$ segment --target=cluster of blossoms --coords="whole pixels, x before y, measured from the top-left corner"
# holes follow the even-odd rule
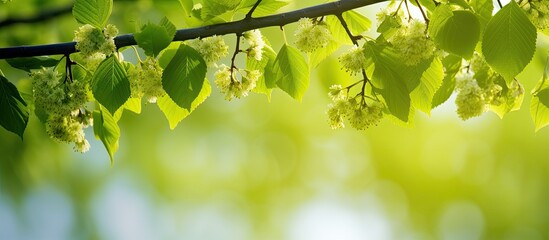
[[[163,70],[158,64],[155,58],[148,57],[143,61],[138,64],[137,68],[133,68],[129,70],[128,77],[130,82],[131,96],[133,98],[137,98],[146,97],[148,102],[155,103],[157,99],[165,95],[166,93],[162,85],[162,78]]]
[[[545,0],[519,0],[517,1],[535,26],[539,29],[544,29],[549,28],[549,1]]]
[[[79,152],[86,152],[89,148],[89,144],[84,135],[83,129],[91,125],[92,121],[90,113],[81,109],[88,100],[88,85],[85,81],[73,79],[68,79],[64,82],[60,82],[60,77],[57,71],[52,68],[44,68],[37,71],[33,71],[30,75],[33,81],[33,95],[36,108],[45,112],[48,116],[46,125],[49,136],[59,141],[75,144],[74,149]]]
[[[488,110],[490,106],[500,106],[504,104],[508,106],[514,106],[515,102],[524,94],[524,89],[517,81],[513,81],[510,85],[507,85],[500,75],[493,71],[479,55],[475,54],[469,64],[471,72],[461,72],[456,77],[456,90],[459,92],[456,98],[457,112],[460,118],[464,120],[474,117],[479,116],[484,112]]]
[[[114,41],[114,37],[118,34],[118,29],[113,25],[109,24],[102,30],[88,24],[87,24],[80,27],[75,33],[76,48],[83,56],[86,61],[94,62],[96,64],[114,52],[116,48]]]
[[[435,44],[426,34],[426,23],[417,20],[413,20],[400,27],[397,32],[392,37],[387,40],[394,46],[395,50],[402,55],[405,64],[411,66],[416,65],[422,61],[431,58],[435,52]]]
[[[263,48],[264,48],[266,44],[260,31],[256,29],[257,30],[253,30],[245,32],[243,34],[244,39],[248,42],[249,46],[249,47],[246,51],[248,57],[253,58],[258,61],[261,61],[262,57]]]
[[[350,50],[343,54],[339,59],[340,62],[345,70],[353,75],[362,71],[362,70],[365,66],[366,62],[366,58],[362,47],[354,46],[350,49]]]
[[[190,41],[189,45],[199,52],[206,62],[209,64],[215,63],[228,54],[228,47],[225,43],[224,39],[219,36],[212,36],[214,37],[209,37],[197,40]]]
[[[457,107],[457,111],[458,115],[461,119],[466,120],[473,117],[479,116],[487,110],[488,105],[487,105],[483,90],[478,84],[471,74],[465,72],[465,74],[456,76],[456,80],[457,84],[456,89],[458,92],[455,102]]]
[[[296,40],[295,44],[297,48],[304,52],[312,52],[317,49],[325,47],[332,39],[332,35],[325,22],[320,22],[314,21],[309,18],[301,18],[298,22],[298,27],[295,33]]]
[[[219,70],[215,74],[215,83],[221,91],[225,96],[226,100],[231,100],[236,97],[239,98],[247,96],[249,92],[255,88],[257,81],[261,75],[261,72],[257,70],[241,70],[234,68],[229,67],[225,65],[221,65]],[[243,71],[246,73],[241,75],[241,81],[236,80],[234,71],[235,69],[239,72]]]
[[[327,116],[328,114],[329,124],[332,129],[345,128],[344,119],[346,116],[349,123],[354,129],[362,130],[374,125],[377,125],[383,117],[383,113],[384,105],[377,101],[372,101],[369,105],[364,101],[357,101],[356,98],[349,98],[348,96],[347,89],[343,89],[341,85],[333,85],[330,89],[329,95],[333,102],[328,105]]]

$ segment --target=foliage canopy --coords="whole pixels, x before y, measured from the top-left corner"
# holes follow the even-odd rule
[[[112,160],[117,149],[120,130],[117,123],[125,110],[140,113],[143,99],[157,104],[168,120],[171,129],[207,99],[213,89],[206,73],[215,71],[215,84],[228,100],[245,97],[251,93],[265,94],[270,100],[273,89],[281,90],[298,101],[302,101],[310,84],[310,73],[318,64],[344,46],[348,50],[339,57],[342,68],[358,80],[349,86],[333,85],[328,93],[333,101],[326,110],[331,128],[343,128],[346,123],[357,129],[366,129],[387,117],[403,123],[412,123],[416,110],[429,114],[432,109],[447,101],[456,92],[457,115],[465,120],[493,110],[500,117],[521,107],[525,91],[516,76],[530,63],[534,55],[538,33],[545,34],[549,24],[549,1],[527,0],[511,1],[494,9],[493,2],[486,0],[443,1],[391,1],[386,8],[378,13],[375,22],[353,9],[380,2],[364,0],[341,0],[283,14],[275,14],[289,2],[278,0],[180,0],[186,28],[178,30],[168,18],[144,24],[134,34],[119,35],[116,27],[108,23],[113,7],[113,0],[76,0],[72,11],[73,17],[82,25],[75,33],[74,42],[52,45],[35,46],[24,51],[17,47],[0,49],[0,55],[11,67],[29,72],[32,88],[19,87],[0,74],[0,126],[22,137],[31,114],[35,115],[45,124],[49,135],[56,140],[75,144],[75,150],[83,152],[89,148],[82,129],[93,125],[95,136],[103,142]],[[546,67],[538,87],[532,92],[531,112],[537,130],[549,124],[549,99]],[[295,42],[286,42],[277,52],[260,30],[270,26],[279,26],[285,36],[284,26],[296,24]],[[234,52],[229,63],[221,63],[221,59],[230,53],[221,35],[235,34]],[[134,50],[138,60],[137,64],[124,60],[124,55]],[[236,62],[237,54],[246,57],[245,63]],[[373,21],[377,26],[374,34],[370,29]],[[410,10],[422,13],[416,17]]]

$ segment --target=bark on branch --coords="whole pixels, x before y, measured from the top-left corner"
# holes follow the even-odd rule
[[[301,9],[289,12],[277,14],[256,18],[245,18],[241,20],[196,28],[182,29],[178,30],[175,35],[173,41],[182,41],[191,39],[208,37],[215,35],[238,34],[251,30],[275,26],[283,26],[290,23],[296,22],[302,17],[313,18],[330,15],[337,15],[347,11],[366,6],[385,1],[386,0],[339,0],[341,1],[332,2]],[[0,59],[49,55],[64,55],[76,52],[75,46],[76,42],[68,42],[44,45],[22,46],[4,48],[0,48]],[[118,35],[114,40],[117,47],[120,48],[137,44],[134,38],[133,34]]]

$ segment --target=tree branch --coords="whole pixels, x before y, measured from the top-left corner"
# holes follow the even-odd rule
[[[332,2],[289,12],[256,18],[247,18],[237,21],[195,28],[185,29],[181,29],[177,31],[173,41],[182,41],[191,39],[207,37],[215,35],[240,34],[246,31],[268,27],[277,26],[283,26],[287,24],[295,22],[304,17],[313,18],[330,15],[336,15],[354,9],[385,1],[386,0],[339,0],[341,1]],[[53,55],[70,54],[76,52],[75,46],[75,42],[62,43],[43,45],[25,46],[21,46],[5,48],[0,48],[0,59],[49,55]],[[119,35],[114,39],[117,48],[136,45],[133,34]]]
[[[41,12],[37,15],[28,17],[18,17],[8,18],[1,21],[0,22],[0,28],[9,26],[21,23],[35,23],[44,21],[49,20],[56,17],[71,13],[73,5],[71,4],[57,9],[52,9]]]

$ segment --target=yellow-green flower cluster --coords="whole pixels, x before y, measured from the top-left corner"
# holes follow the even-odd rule
[[[544,29],[549,28],[549,0],[518,0],[518,2],[529,18],[535,26],[539,29]]]
[[[324,22],[313,22],[313,20],[309,18],[301,18],[298,22],[298,27],[295,33],[296,40],[295,44],[297,48],[304,52],[312,52],[319,48],[323,48],[332,40],[332,36],[330,31]]]
[[[118,30],[115,26],[110,24],[105,27],[105,29],[99,29],[91,25],[87,24],[80,27],[75,33],[76,49],[82,54],[85,59],[90,57],[96,59],[102,56],[103,59],[113,53],[116,49],[114,41],[114,37],[118,34]]]
[[[435,51],[435,45],[433,41],[426,36],[426,27],[425,23],[417,20],[413,20],[402,26],[389,40],[397,51],[402,57],[405,64],[409,66],[417,65],[422,61],[431,58]]]
[[[466,120],[473,117],[479,116],[487,110],[487,106],[484,95],[484,91],[479,86],[476,80],[469,74],[463,76],[463,78],[457,78],[457,88],[458,94],[455,101],[457,107],[457,111],[458,115],[462,120]]]
[[[163,70],[158,64],[155,58],[147,57],[144,61],[138,64],[137,68],[132,69],[129,73],[130,86],[131,92],[131,98],[137,98],[146,97],[148,102],[152,103],[156,102],[158,98],[163,97],[166,93],[162,85],[162,78]]]
[[[35,107],[47,114],[46,126],[49,136],[59,141],[75,144],[74,149],[80,152],[86,152],[89,148],[89,144],[85,138],[83,129],[89,126],[92,122],[91,115],[82,109],[84,105],[88,100],[88,85],[86,81],[74,79],[66,79],[62,83],[58,73],[52,68],[44,68],[40,70],[34,71],[29,75],[33,81],[33,94]]]
[[[262,57],[263,48],[264,48],[266,44],[260,31],[260,30],[255,29],[257,30],[253,30],[245,32],[243,34],[244,39],[247,41],[250,46],[246,51],[248,57],[253,58],[258,61],[261,61]]]
[[[378,124],[383,117],[383,111],[384,107],[379,101],[373,101],[367,105],[365,101],[356,101],[356,98],[348,98],[347,93],[347,89],[343,89],[340,85],[333,85],[330,89],[329,95],[332,100],[332,103],[328,105],[327,113],[330,127],[333,129],[345,128],[344,118],[347,118],[350,125],[355,129],[362,130]]]
[[[355,46],[353,46],[350,50],[343,54],[339,59],[340,62],[345,70],[353,75],[362,71],[365,66],[366,62],[366,58],[363,51],[363,48]]]
[[[225,94],[225,100],[232,100],[233,98],[237,98],[246,97],[256,86],[257,81],[261,75],[260,71],[256,70],[239,70],[235,68],[232,71],[230,67],[225,65],[221,65],[219,70],[215,74],[215,83],[221,92]],[[244,71],[245,74],[243,74],[240,81],[236,80],[234,74],[237,73],[233,71]]]
[[[192,47],[200,53],[206,62],[206,63],[211,64],[217,62],[228,54],[228,47],[225,43],[224,39],[219,36],[213,36],[205,38],[194,40],[190,42],[190,46]]]

